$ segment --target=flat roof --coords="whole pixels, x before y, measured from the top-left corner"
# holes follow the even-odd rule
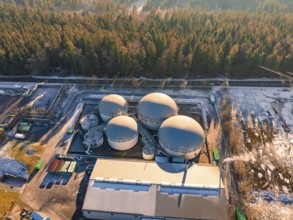
[[[185,164],[165,163],[158,163],[154,161],[133,160],[115,159],[97,159],[95,166],[91,175],[90,179],[94,180],[118,182],[135,183],[165,185],[193,187],[219,188],[220,180],[220,171],[218,167],[214,166],[195,164],[190,167],[186,173],[184,172],[185,168]],[[220,188],[223,188],[222,181]]]
[[[177,164],[157,163],[153,161],[113,159],[97,159],[96,164],[91,175],[82,209],[86,215],[89,212],[102,212],[126,214],[149,217],[165,217],[191,219],[228,219],[226,209],[226,201],[222,181],[219,189],[220,177],[219,167],[194,165],[188,169],[187,173],[183,171],[185,166],[184,164]]]

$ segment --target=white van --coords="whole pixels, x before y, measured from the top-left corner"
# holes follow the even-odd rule
[[[14,138],[21,140],[24,140],[25,139],[25,135],[20,133],[16,133],[14,136]]]

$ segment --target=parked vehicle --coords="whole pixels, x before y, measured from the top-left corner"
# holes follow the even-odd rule
[[[215,103],[215,97],[212,95],[211,94],[209,100],[211,105],[214,105]]]
[[[67,129],[67,133],[70,134],[72,134],[74,131],[74,129],[70,127]]]
[[[25,139],[25,135],[20,133],[16,133],[14,136],[14,138],[21,140],[24,140]]]

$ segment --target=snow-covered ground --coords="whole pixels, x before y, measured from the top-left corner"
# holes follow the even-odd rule
[[[292,219],[293,214],[293,210],[292,205],[288,205],[278,202],[273,201],[269,202],[262,197],[259,196],[255,202],[249,204],[249,207],[253,209],[254,211],[254,215],[258,217],[257,219],[276,220],[288,220]]]
[[[293,135],[293,101],[285,103],[282,109],[281,113],[288,125],[290,129],[290,133],[292,133]],[[292,145],[293,143],[293,138],[292,136],[291,143]]]
[[[84,105],[83,103],[78,103],[75,109],[74,113],[70,119],[68,120],[66,124],[68,128],[70,128],[74,129],[75,126],[83,109]]]
[[[223,95],[229,98],[238,119],[234,122],[239,124],[235,126],[243,128],[243,135],[247,134],[247,139],[243,144],[243,154],[225,159],[226,162],[238,160],[239,161],[244,161],[248,166],[251,197],[251,202],[247,204],[260,219],[292,219],[293,213],[293,89],[267,88],[239,88],[233,87],[226,90]],[[289,129],[285,129],[287,123]],[[268,126],[267,130],[262,126]]]
[[[1,163],[0,170],[0,176],[4,175],[2,174],[7,174],[15,176],[15,177],[27,179],[28,177],[28,172],[27,168],[25,164],[17,161],[11,158],[7,157],[0,157],[0,165]]]

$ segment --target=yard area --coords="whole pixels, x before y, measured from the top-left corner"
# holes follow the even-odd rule
[[[5,147],[5,151],[4,151],[7,156],[12,158],[17,161],[25,163],[28,169],[28,173],[31,174],[34,169],[34,167],[39,160],[40,159],[40,155],[42,154],[44,150],[44,146],[37,142],[38,143],[28,142],[30,141],[18,142],[14,140],[8,143]]]
[[[8,186],[0,184],[0,219],[4,219],[9,212],[13,207],[15,205],[17,205],[19,209],[22,209],[24,207],[25,207],[20,198],[19,193],[19,189],[15,188],[12,188]]]

